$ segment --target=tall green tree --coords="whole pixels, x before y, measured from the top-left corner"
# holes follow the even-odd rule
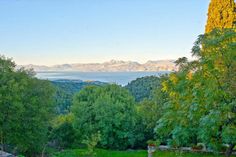
[[[206,34],[216,28],[220,29],[225,28],[232,28],[235,26],[236,18],[236,8],[235,10],[236,5],[234,1],[235,0],[211,0],[209,7],[208,13],[208,17],[207,24],[205,30]]]
[[[127,90],[117,85],[106,85],[102,87],[92,86],[86,87],[79,92],[74,98],[72,109],[72,113],[74,114],[74,126],[77,131],[77,136],[80,137],[79,142],[83,140],[100,131],[101,135],[101,140],[99,143],[100,146],[104,148],[119,149],[125,149],[133,146],[135,142],[137,136],[135,133],[136,117],[135,104],[134,99]]]
[[[6,149],[16,150],[28,156],[32,156],[42,151],[44,146],[47,142],[47,138],[48,128],[50,124],[50,120],[53,115],[54,111],[53,100],[53,89],[51,85],[48,81],[44,81],[36,79],[31,71],[27,71],[23,69],[15,70],[15,63],[8,59],[4,57],[0,57],[0,124],[0,140],[3,150]]]

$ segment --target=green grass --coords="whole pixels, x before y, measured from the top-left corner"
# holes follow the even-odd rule
[[[147,157],[147,151],[143,150],[127,151],[117,151],[103,150],[99,149],[95,151],[97,153],[96,157]],[[177,152],[157,151],[154,156],[155,157],[220,157],[220,156],[212,154],[191,153],[183,153]],[[83,152],[84,150],[79,149],[75,149],[73,150],[67,150],[62,152],[58,152],[51,156],[54,157],[82,157]]]

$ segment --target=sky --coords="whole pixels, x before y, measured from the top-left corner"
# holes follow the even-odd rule
[[[0,0],[0,54],[12,58],[18,64],[24,65],[28,64],[49,65],[71,63],[91,63],[108,61],[112,59],[137,61],[143,63],[149,60],[174,59],[185,56],[190,58],[192,46],[198,35],[204,33],[207,16],[207,11],[210,0]]]

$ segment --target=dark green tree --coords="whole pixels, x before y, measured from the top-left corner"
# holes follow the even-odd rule
[[[32,156],[42,151],[44,146],[47,142],[47,138],[48,128],[50,125],[50,120],[52,117],[54,112],[53,99],[53,89],[50,82],[36,79],[34,76],[33,72],[22,69],[18,70],[15,70],[15,64],[11,60],[4,57],[0,57],[0,124],[0,140],[3,150],[6,149],[15,150],[27,155]]]
[[[127,86],[126,84],[125,88],[128,89],[135,98],[136,101],[139,102],[145,99],[145,98],[150,99],[152,96],[152,94],[155,89],[160,87],[160,77],[154,76],[145,76],[147,77],[137,78],[138,79],[131,81]]]
[[[105,83],[99,82],[97,81],[87,82],[68,80],[55,80],[50,82],[55,86],[56,92],[55,98],[56,102],[55,101],[56,105],[57,113],[60,114],[65,114],[69,113],[72,105],[72,102],[74,94],[78,92],[85,87],[91,85],[101,86],[107,84]]]

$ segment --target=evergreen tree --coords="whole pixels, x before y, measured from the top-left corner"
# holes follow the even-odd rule
[[[236,18],[235,5],[236,7],[234,0],[211,0],[211,2],[209,6],[208,15],[208,19],[207,24],[205,29],[206,33],[210,32],[215,28],[233,28],[235,25]]]

